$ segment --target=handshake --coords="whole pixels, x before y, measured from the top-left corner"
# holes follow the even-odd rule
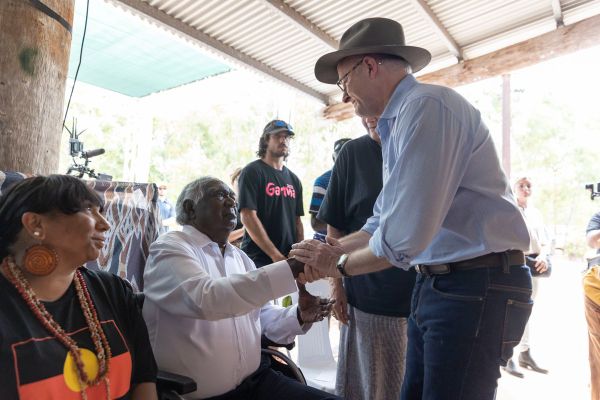
[[[339,259],[344,253],[341,244],[337,240],[327,236],[326,243],[315,239],[309,239],[293,245],[289,255],[288,262],[296,279],[301,283],[311,282],[328,277],[338,278],[342,276],[337,268],[337,263]]]

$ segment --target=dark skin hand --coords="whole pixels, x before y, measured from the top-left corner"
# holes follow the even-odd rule
[[[311,323],[320,321],[330,315],[335,300],[314,296],[307,291],[304,284],[298,284],[299,292],[298,308],[299,312],[298,316],[300,324],[307,323]]]

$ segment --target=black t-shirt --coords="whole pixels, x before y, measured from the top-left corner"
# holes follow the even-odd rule
[[[599,212],[595,214],[594,214],[589,222],[587,227],[586,232],[587,233],[594,230],[600,230],[600,212]],[[600,249],[598,249],[596,254],[600,254]]]
[[[4,276],[0,275],[0,362],[0,399],[13,399],[30,400],[42,398],[50,400],[60,400],[81,399],[75,374],[65,366],[68,350],[57,339],[48,332],[34,315],[16,289]],[[139,383],[156,381],[157,368],[149,341],[146,326],[129,284],[113,274],[93,271],[82,268],[82,272],[111,351],[109,374],[111,398],[130,399],[132,388]],[[84,354],[84,360],[88,349],[95,354],[95,349],[77,297],[73,283],[62,297],[52,302],[44,302],[44,306],[66,333],[74,339]],[[103,382],[85,391],[89,400],[106,400],[106,386]]]
[[[297,176],[284,166],[281,171],[271,167],[261,160],[257,160],[247,165],[242,171],[239,178],[239,206],[240,210],[245,208],[257,211],[257,215],[270,239],[278,250],[285,256],[289,253],[291,247],[296,241],[296,217],[304,215],[302,199],[302,186]],[[258,267],[271,263],[271,258],[258,247],[252,240],[246,230],[243,238],[241,249],[255,262]]]
[[[366,134],[345,144],[336,160],[327,192],[318,214],[317,218],[348,234],[360,230],[373,214],[373,207],[382,187],[382,157],[381,146]],[[349,304],[364,312],[379,315],[406,317],[410,314],[411,295],[416,277],[414,269],[406,271],[393,267],[379,272],[343,278]]]

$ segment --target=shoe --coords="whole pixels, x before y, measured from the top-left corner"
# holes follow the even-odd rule
[[[524,374],[518,370],[518,369],[512,358],[507,362],[507,365],[502,367],[503,370],[508,373],[516,377],[520,378],[524,378]]]
[[[519,355],[519,366],[539,373],[546,374],[549,372],[548,370],[540,367],[537,364],[533,359],[530,354],[529,350],[528,350],[521,352]]]

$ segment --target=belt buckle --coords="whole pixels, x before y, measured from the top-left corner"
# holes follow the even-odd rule
[[[431,275],[428,270],[426,265],[421,264],[417,264],[415,267],[416,272],[422,274],[426,276],[430,276]]]

